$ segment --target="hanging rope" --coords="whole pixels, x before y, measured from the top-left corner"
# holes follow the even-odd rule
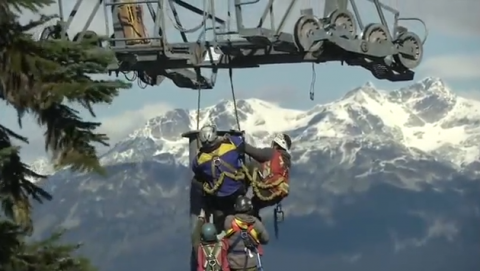
[[[234,110],[237,126],[238,131],[241,131],[241,127],[239,118],[237,105],[236,100],[236,96],[233,81],[233,70],[231,66],[229,66],[229,75],[231,91],[232,98],[233,102]],[[230,56],[229,58],[229,62],[231,60]]]
[[[234,111],[237,124],[237,127],[238,131],[241,131],[241,128],[238,114],[235,91],[233,81],[233,69],[231,65],[230,64],[232,59],[230,55],[228,55],[229,71],[229,76],[231,91],[232,98],[234,107]],[[230,33],[231,21],[231,5],[229,1],[227,8],[227,32]],[[227,36],[227,41],[230,42],[230,35]]]
[[[197,92],[197,106],[196,119],[197,123],[196,126],[196,130],[199,131],[200,129],[200,119],[201,101],[201,89],[199,85]]]
[[[198,85],[197,94],[197,103],[196,120],[196,128],[197,132],[199,132],[200,130],[200,124],[201,98],[201,89],[200,85]],[[197,133],[197,150],[199,150],[201,146],[200,140],[199,140],[198,136],[199,134]]]
[[[313,101],[315,97],[315,88],[316,78],[315,63],[312,63],[312,76],[310,88],[310,94],[309,92],[310,100],[312,100]]]

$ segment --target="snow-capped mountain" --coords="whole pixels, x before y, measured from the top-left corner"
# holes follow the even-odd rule
[[[363,146],[397,144],[406,150],[410,155],[430,157],[450,163],[459,169],[466,168],[473,163],[478,163],[480,155],[480,146],[476,143],[480,141],[480,101],[463,98],[456,95],[440,78],[427,78],[406,88],[392,91],[377,90],[370,82],[350,91],[340,99],[326,104],[316,106],[308,110],[297,110],[282,108],[272,103],[256,99],[238,100],[237,105],[241,128],[246,131],[247,139],[252,144],[267,145],[275,132],[284,132],[290,134],[294,140],[293,153],[301,154],[301,158],[308,159],[308,154],[318,150],[337,149],[349,142],[362,142],[360,147],[351,150],[343,149],[346,161],[354,162],[355,155]],[[126,138],[122,140],[101,157],[102,164],[106,165],[147,160],[154,156],[160,155],[164,163],[177,163],[185,165],[188,163],[188,141],[180,136],[184,132],[197,129],[197,110],[176,109],[151,119],[141,128],[134,131]],[[214,122],[221,129],[229,130],[237,128],[232,101],[223,100],[217,104],[205,108],[200,111],[200,127],[206,123]],[[32,167],[45,175],[53,172],[47,160],[43,158],[33,163]]]
[[[294,140],[291,194],[284,203],[287,219],[282,240],[269,246],[265,260],[272,269],[309,268],[313,265],[334,271],[387,269],[395,271],[412,270],[437,271],[455,269],[469,271],[479,270],[480,264],[476,255],[480,252],[478,229],[480,222],[480,182],[475,180],[480,164],[477,160],[479,148],[474,144],[480,135],[480,103],[457,96],[438,78],[428,78],[407,88],[388,92],[376,89],[371,83],[352,90],[339,100],[304,110],[286,109],[255,98],[237,101],[241,128],[247,132],[247,141],[258,146],[268,144],[275,132],[287,132]],[[189,253],[189,197],[188,142],[179,134],[197,129],[196,112],[192,110],[176,109],[148,121],[143,128],[133,131],[101,157],[109,173],[107,177],[85,174],[55,173],[46,183],[53,192],[56,202],[36,206],[35,216],[37,235],[43,235],[54,227],[63,226],[71,229],[67,236],[70,240],[86,242],[85,253],[104,269],[120,271],[158,266],[172,270],[186,270]],[[223,101],[201,110],[199,126],[214,121],[222,130],[236,128],[233,104],[229,101]],[[266,209],[266,224],[271,213]],[[454,259],[447,263],[437,259]]]
[[[30,163],[30,168],[35,172],[41,175],[47,176],[51,175],[55,173],[55,171],[52,165],[48,159],[42,157],[42,158],[35,160],[31,165]],[[33,179],[29,181],[36,182],[40,181],[41,180]]]
[[[318,105],[306,111],[286,109],[265,101],[254,99],[241,100],[237,103],[241,128],[246,131],[249,142],[256,144],[267,144],[275,132],[286,132],[292,136],[295,144],[293,151],[308,158],[308,153],[321,149],[335,149],[351,141],[362,142],[358,149],[345,150],[345,159],[354,161],[355,154],[366,144],[383,145],[393,143],[399,144],[412,155],[430,156],[451,163],[460,168],[477,161],[480,154],[480,149],[476,143],[480,141],[480,102],[463,98],[456,95],[438,78],[428,78],[409,87],[389,92],[378,90],[370,84],[354,89],[338,100],[327,104]],[[180,133],[197,129],[196,110],[175,109],[148,121],[143,128],[134,131],[125,139],[118,143],[101,158],[106,165],[124,162],[140,161],[161,153],[170,158],[169,162],[177,162],[185,165],[188,161],[187,140],[180,137]],[[215,105],[202,109],[200,113],[200,127],[207,122],[214,122],[222,129],[228,130],[237,127],[232,101],[222,101]]]

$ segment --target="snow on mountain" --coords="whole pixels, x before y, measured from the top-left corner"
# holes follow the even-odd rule
[[[35,160],[29,167],[35,172],[41,175],[45,175],[47,176],[51,175],[55,172],[52,165],[48,159],[46,158],[42,158]],[[40,180],[37,179],[33,179],[32,182],[36,182]]]
[[[256,99],[237,100],[238,113],[241,127],[247,134],[247,140],[253,144],[266,145],[275,132],[285,132],[291,135],[294,141],[293,152],[298,154],[301,161],[317,150],[344,150],[347,160],[354,161],[356,153],[364,146],[381,146],[387,144],[398,144],[412,155],[417,157],[426,156],[449,163],[460,169],[477,161],[480,153],[480,149],[476,143],[480,141],[480,102],[463,98],[455,94],[441,79],[429,77],[408,87],[392,91],[378,90],[370,83],[352,90],[339,99],[330,103],[316,106],[308,110],[297,110],[282,108],[274,104]],[[177,163],[185,165],[188,163],[188,147],[187,140],[180,137],[180,133],[197,129],[197,110],[176,109],[149,120],[144,127],[134,131],[126,138],[122,140],[101,157],[102,164],[109,165],[127,162],[142,161],[154,157],[159,162],[169,164]],[[200,127],[208,122],[216,123],[220,129],[228,130],[237,127],[232,101],[224,100],[215,105],[204,108],[200,111]],[[362,142],[353,149],[345,148],[348,142]]]
[[[370,83],[352,90],[340,99],[326,104],[318,105],[306,111],[282,108],[274,104],[256,99],[239,100],[237,103],[241,128],[245,130],[249,141],[255,144],[267,144],[274,132],[286,132],[292,135],[295,143],[294,151],[309,152],[319,149],[332,148],[343,144],[347,141],[362,139],[366,142],[377,144],[384,144],[392,141],[399,143],[412,152],[432,155],[438,159],[448,161],[459,167],[470,164],[478,159],[479,149],[475,143],[480,139],[480,102],[465,99],[456,95],[439,78],[427,78],[409,87],[389,92],[377,89]],[[197,129],[196,110],[176,109],[148,121],[144,127],[133,132],[102,157],[104,164],[113,164],[121,162],[140,160],[163,153],[167,162],[178,162],[185,165],[188,161],[187,141],[179,136],[183,132]],[[222,101],[217,104],[201,110],[200,126],[208,122],[214,122],[222,129],[236,128],[233,101]]]
[[[188,140],[179,136],[184,132],[197,129],[197,110],[175,109],[155,118],[150,119],[143,128],[133,131],[128,137],[117,144],[100,159],[107,165],[131,161],[140,161],[163,153],[166,162],[178,162],[182,164],[188,164]],[[304,111],[284,109],[270,103],[256,99],[239,100],[237,104],[241,128],[247,131],[247,139],[253,143],[267,143],[263,138],[270,135],[274,132],[286,131],[294,127],[297,122],[301,124],[302,120],[296,117]],[[216,123],[220,129],[228,130],[237,127],[236,123],[233,102],[224,100],[213,106],[207,107],[200,111],[200,127],[207,123]]]

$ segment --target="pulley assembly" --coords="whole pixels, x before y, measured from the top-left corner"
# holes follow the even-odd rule
[[[398,12],[378,1],[371,0],[378,7],[380,18],[384,18],[382,8],[394,12],[395,21],[392,36],[384,19],[382,23],[371,23],[365,26],[361,26],[361,33],[357,34],[357,22],[354,17],[359,17],[358,11],[354,14],[345,9],[332,10],[326,18],[318,18],[312,15],[303,15],[297,21],[293,30],[294,43],[299,52],[310,52],[317,62],[338,61],[345,61],[347,64],[361,66],[371,71],[374,76],[379,79],[386,79],[392,81],[413,80],[413,73],[411,69],[417,68],[423,57],[423,47],[426,37],[422,40],[416,33],[409,32],[407,28],[397,25],[401,19]],[[422,20],[415,18],[407,18],[411,20],[416,20],[423,24]]]

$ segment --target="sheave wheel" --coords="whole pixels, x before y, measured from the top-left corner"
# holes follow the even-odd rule
[[[418,35],[412,32],[407,32],[401,34],[396,41],[396,42],[403,50],[407,50],[411,55],[404,54],[400,53],[394,55],[394,61],[398,63],[404,67],[408,69],[413,69],[417,67],[421,63],[423,56],[424,51],[422,42]]]
[[[312,35],[314,30],[321,29],[322,25],[318,18],[309,15],[305,15],[301,17],[296,23],[294,29],[294,43],[297,48],[300,52],[309,51],[313,45],[311,41],[309,41],[309,37]]]
[[[362,37],[363,40],[373,43],[380,43],[384,42],[391,41],[391,37],[388,32],[386,27],[384,25],[376,23],[373,23],[366,26],[363,32]]]

